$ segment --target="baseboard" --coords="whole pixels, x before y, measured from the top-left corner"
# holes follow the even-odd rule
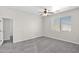
[[[38,37],[33,37],[28,39],[22,40],[20,40],[12,43],[14,43],[21,42],[27,40],[29,40],[41,37],[46,37],[58,40],[67,42],[75,44],[79,44],[79,43],[70,41],[64,40],[60,38],[53,37],[49,36],[36,36]]]
[[[21,41],[29,40],[40,37],[43,37],[41,36],[38,36],[34,37],[22,40],[14,41],[12,42],[14,43],[23,42]]]
[[[79,46],[79,43],[66,40],[64,40],[60,38],[53,37],[49,36],[45,36],[45,37],[52,38],[58,40],[67,42],[75,44],[78,44]]]

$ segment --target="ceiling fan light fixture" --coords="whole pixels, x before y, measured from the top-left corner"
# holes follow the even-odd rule
[[[53,12],[49,12],[51,11],[45,8],[43,11],[43,12],[40,13],[41,16],[48,16],[53,14]]]
[[[49,13],[44,13],[43,16],[47,16],[48,14]]]

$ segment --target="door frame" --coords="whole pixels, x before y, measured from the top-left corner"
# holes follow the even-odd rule
[[[1,26],[0,33],[0,44],[1,46],[4,40],[3,37],[3,20],[4,19],[0,18],[0,26],[1,24],[0,28]]]

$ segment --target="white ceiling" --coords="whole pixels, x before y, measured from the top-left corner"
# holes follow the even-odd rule
[[[57,10],[61,10],[57,12],[60,12],[65,10],[74,9],[72,8],[76,8],[78,7],[68,6],[54,6],[56,7],[52,6],[54,7],[50,6],[9,6],[7,7],[13,9],[18,10],[24,12],[31,13],[29,14],[39,15],[40,12],[45,8],[46,8],[51,11],[55,11],[54,12]]]
[[[21,11],[33,14],[38,15],[39,15],[39,14],[44,8],[48,8],[46,9],[51,10],[52,7],[50,6],[10,6],[12,7],[7,7],[9,8]]]

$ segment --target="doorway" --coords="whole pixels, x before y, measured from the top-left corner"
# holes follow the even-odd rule
[[[9,18],[2,18],[0,24],[1,27],[0,28],[1,29],[0,32],[0,38],[1,36],[0,40],[2,40],[4,45],[4,43],[6,43],[11,42],[9,43],[13,43],[13,20]]]

